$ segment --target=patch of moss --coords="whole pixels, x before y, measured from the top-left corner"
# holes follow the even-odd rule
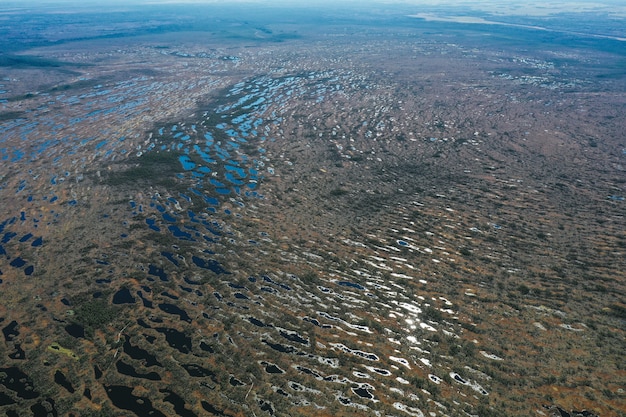
[[[108,185],[115,186],[126,185],[140,183],[150,183],[151,185],[174,186],[176,182],[173,176],[181,170],[179,159],[181,154],[176,152],[150,152],[143,155],[136,160],[133,166],[125,170],[109,173],[105,180]]]
[[[92,332],[96,329],[101,328],[112,321],[115,317],[117,313],[117,309],[103,300],[91,300],[80,305],[75,311],[74,320],[83,325],[88,333]]]
[[[78,361],[79,357],[74,352],[68,349],[63,347],[54,341],[48,348],[48,350],[59,353],[64,354],[71,358]]]

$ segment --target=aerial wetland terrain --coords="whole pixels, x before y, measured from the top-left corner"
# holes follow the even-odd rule
[[[626,416],[626,50],[624,16],[574,12],[532,17],[410,6],[275,8],[247,5],[123,5],[105,10],[65,6],[25,6],[0,5],[0,414],[8,416],[414,416]]]

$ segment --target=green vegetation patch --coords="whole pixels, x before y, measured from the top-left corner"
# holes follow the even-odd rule
[[[108,324],[117,316],[117,309],[103,300],[93,300],[81,304],[75,311],[74,319],[76,321],[84,326],[86,331],[91,332]]]
[[[37,56],[4,54],[0,56],[0,67],[10,67],[18,69],[31,68],[58,68],[60,67],[74,64]]]
[[[616,303],[609,306],[609,310],[608,310],[610,314],[621,319],[626,319],[626,306],[619,304]]]
[[[63,347],[54,341],[48,348],[48,350],[59,353],[64,354],[71,358],[78,361],[79,357],[74,352],[68,349]]]
[[[94,87],[101,84],[104,79],[91,79],[87,80],[82,80],[70,83],[57,85],[42,90],[36,93],[31,92],[19,95],[13,96],[7,98],[7,102],[15,102],[23,100],[31,99],[41,94],[49,94],[67,92],[73,90],[80,90]],[[5,113],[1,113],[0,117],[1,122]],[[12,118],[18,118],[19,114]],[[17,112],[8,112],[11,113],[19,113]]]
[[[110,173],[106,179],[107,184],[114,186],[125,185],[140,183],[149,183],[152,185],[161,185],[167,187],[175,185],[174,175],[181,171],[181,165],[178,158],[183,154],[176,152],[156,152],[154,151],[140,156],[130,168],[120,171]]]
[[[88,80],[80,80],[75,82],[64,84],[57,85],[52,87],[44,92],[52,93],[65,92],[69,90],[74,90],[87,88],[91,88],[101,84],[105,79],[90,79]]]
[[[20,111],[9,111],[7,112],[0,112],[0,122],[4,121],[13,120],[24,117],[24,112]]]
[[[336,188],[330,191],[330,196],[333,197],[337,197],[345,195],[349,193],[347,190],[340,188]]]

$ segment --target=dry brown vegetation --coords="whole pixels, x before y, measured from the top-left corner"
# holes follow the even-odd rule
[[[366,33],[350,25],[278,43],[201,39],[185,34],[67,44],[31,51],[51,59],[94,66],[73,68],[78,74],[11,69],[13,99],[2,105],[3,148],[25,152],[22,160],[10,153],[1,169],[0,239],[4,235],[1,284],[2,373],[17,367],[29,377],[38,396],[21,395],[1,373],[3,410],[33,412],[48,407],[64,415],[126,415],[128,408],[114,394],[129,386],[142,407],[136,415],[415,415],[549,415],[564,410],[587,410],[601,417],[624,413],[625,223],[624,219],[625,79],[597,77],[610,54],[558,45],[523,51],[467,33],[430,33],[427,29],[374,27]],[[208,179],[223,179],[240,167],[258,180],[257,195],[215,193]],[[227,144],[244,136],[234,119],[245,116],[260,121],[237,146]],[[194,176],[179,161],[185,154],[196,167],[204,164],[216,175]],[[554,58],[568,54],[568,66]],[[205,145],[215,162],[204,159]]]

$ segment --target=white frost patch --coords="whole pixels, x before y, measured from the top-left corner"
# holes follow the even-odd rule
[[[415,314],[419,314],[423,311],[417,306],[412,304],[401,302],[403,303],[399,303],[399,306]]]
[[[360,276],[371,277],[371,273],[370,275],[367,271],[357,270],[352,270],[356,275]],[[357,262],[353,260],[352,260],[350,261]]]
[[[390,282],[389,284],[396,287],[402,291],[403,292],[405,291],[405,287],[394,282]]]
[[[420,358],[419,360],[425,365],[429,367],[432,367],[432,365],[428,359],[424,358]]]
[[[344,239],[343,242],[349,245],[354,246],[366,248],[367,246],[364,244],[360,242],[355,241],[348,239]]]
[[[402,411],[413,417],[425,417],[424,413],[419,409],[417,408],[406,406],[406,405],[399,402],[397,402],[393,404],[394,408],[400,411]]]
[[[342,393],[339,393],[335,396],[337,401],[338,401],[343,405],[347,407],[350,407],[365,411],[370,409],[370,408],[362,404],[352,402],[349,398],[343,397]]]
[[[410,346],[410,349],[425,354],[429,354],[432,353],[428,351],[415,346]]]
[[[407,262],[409,261],[405,258],[391,256],[390,259],[400,262]]]
[[[478,370],[472,368],[468,366],[465,366],[464,368],[473,374],[476,375],[481,378],[486,380],[490,380],[493,378],[488,375]]]
[[[402,384],[407,385],[411,383],[407,380],[401,377],[397,377],[396,380]]]
[[[420,325],[421,328],[432,332],[436,332],[437,330],[433,327],[423,322],[421,322]]]
[[[428,376],[430,380],[436,384],[440,384],[442,381],[443,380],[439,377],[435,375],[431,374],[428,375]]]
[[[411,368],[408,361],[406,359],[398,357],[393,356],[389,356],[389,359],[395,362],[399,363],[403,365],[409,369],[411,369]]]
[[[441,403],[436,401],[432,401],[436,406],[444,410],[447,410],[447,407],[442,404]]]
[[[337,383],[342,384],[354,384],[355,382],[348,379],[348,378],[340,376],[335,374],[336,375],[329,375],[325,377],[324,376],[324,381]]]
[[[447,336],[452,337],[456,339],[459,339],[460,337],[454,333],[446,330],[444,329],[442,329],[442,332]]]
[[[410,393],[406,396],[412,401],[419,401],[420,399],[420,397],[413,393]]]
[[[362,331],[366,333],[371,334],[373,333],[369,328],[368,326],[357,325],[349,323],[345,321],[341,320],[342,323],[348,327],[352,329],[354,329]]]
[[[450,372],[449,374],[451,378],[457,382],[463,385],[469,385],[469,382],[462,378],[458,373],[454,372]]]
[[[292,390],[300,392],[306,392],[318,395],[322,394],[322,392],[318,390],[311,388],[305,386],[294,381],[288,381],[288,385]]]
[[[376,354],[366,352],[359,350],[355,350],[351,349],[344,345],[340,343],[330,343],[330,345],[333,350],[338,349],[346,353],[354,355],[372,361],[378,361],[379,359]]]
[[[421,344],[421,342],[419,342],[415,336],[407,336],[406,339],[410,342],[414,344]]]
[[[469,381],[462,378],[458,373],[454,372],[450,372],[449,374],[452,379],[458,383],[459,383],[463,385],[469,386],[474,390],[478,392],[483,395],[488,395],[488,392],[480,385],[474,381]]]
[[[450,301],[443,297],[439,297],[440,300],[444,301],[445,304],[449,306],[451,306],[454,304],[450,302]]]
[[[353,375],[358,378],[367,379],[371,379],[372,377],[368,374],[357,371],[353,371]]]
[[[541,330],[545,331],[547,330],[545,326],[544,326],[540,323],[538,322],[533,323],[534,326]]]
[[[327,365],[333,368],[339,368],[339,359],[337,358],[327,358],[319,356],[318,358],[318,362],[324,365]]]
[[[395,343],[396,344],[401,345],[401,342],[399,340],[392,338],[388,338],[388,339],[391,343]]]
[[[367,260],[363,260],[363,262],[378,269],[380,269],[388,271],[393,271],[393,269],[392,268],[387,266],[388,265],[380,264],[376,264],[373,262]]]
[[[392,374],[391,372],[385,369],[378,368],[371,366],[363,365],[365,368],[371,372],[377,373],[377,374],[385,376],[391,376]]]
[[[581,329],[575,328],[568,324],[560,324],[560,328],[561,327],[567,330],[579,332],[583,331],[585,329]]]
[[[405,274],[397,273],[391,273],[390,275],[395,278],[409,279],[411,280],[414,278]]]
[[[498,361],[502,361],[504,359],[492,354],[491,354],[485,351],[480,351],[480,353],[485,357],[494,360]]]
[[[482,387],[482,386],[477,383],[473,381],[472,381],[471,385],[470,385],[472,389],[481,394],[486,396],[490,394]]]
[[[391,291],[391,288],[375,282],[374,282],[369,281],[365,283],[369,286],[376,287],[374,288],[381,289]]]
[[[402,396],[404,396],[404,391],[398,388],[392,387],[390,387],[389,390],[391,392],[393,392],[398,394]]]

